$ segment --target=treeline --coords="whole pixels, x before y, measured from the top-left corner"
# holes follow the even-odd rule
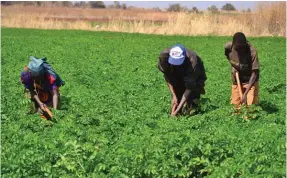
[[[190,9],[185,6],[181,6],[178,2],[177,4],[170,4],[167,10],[167,11],[174,12],[186,12],[197,13],[201,13],[201,11],[199,11],[197,7],[193,7]],[[207,8],[207,11],[211,13],[219,13],[220,11],[229,11],[227,12],[233,11],[237,11],[237,10],[231,3],[227,3],[220,8],[222,9],[219,9],[214,5],[211,6]],[[245,10],[242,10],[242,12],[251,12],[251,9],[249,8]]]
[[[1,1],[1,5],[7,6],[10,5],[20,5],[29,6],[50,7],[65,7],[96,8],[109,8],[122,9],[126,9],[135,8],[131,6],[129,8],[125,3],[121,3],[117,1],[114,1],[113,4],[109,5],[104,5],[106,4],[102,1]],[[171,12],[184,12],[197,13],[201,13],[201,12],[197,7],[193,7],[190,9],[178,3],[174,4],[170,4],[168,8],[166,9],[161,9],[157,7],[153,8],[153,10],[157,11],[161,11],[163,10]],[[221,7],[222,12],[223,11],[237,11],[237,10],[231,3],[227,3]],[[218,13],[221,11],[214,5],[211,6],[206,10],[211,13]],[[245,10],[242,10],[242,12],[251,12],[250,8],[249,8]]]
[[[14,5],[32,6],[45,7],[71,7],[90,8],[111,8],[122,9],[126,9],[128,8],[126,4],[122,3],[122,5],[120,2],[116,1],[115,0],[113,4],[107,6],[103,1],[1,1],[1,5],[7,6]]]

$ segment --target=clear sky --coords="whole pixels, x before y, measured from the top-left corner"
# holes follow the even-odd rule
[[[219,8],[220,8],[227,3],[231,3],[236,9],[241,10],[249,8],[252,10],[256,5],[259,1],[119,1],[121,4],[124,3],[128,6],[133,6],[137,7],[150,8],[156,7],[163,8],[168,8],[169,6],[169,4],[173,4],[178,3],[189,8],[191,8],[194,6],[198,8],[200,10],[205,10],[212,5],[216,5],[218,9]],[[107,5],[113,4],[113,1],[105,1],[103,2]]]

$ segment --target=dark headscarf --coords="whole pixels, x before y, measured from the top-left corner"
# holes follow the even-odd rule
[[[242,32],[238,32],[234,34],[233,39],[233,44],[236,45],[240,45],[238,46],[245,45],[247,42],[246,37]]]
[[[242,32],[239,32],[235,33],[233,37],[233,41],[232,43],[235,50],[239,52],[245,52],[247,44],[247,40],[245,36]]]

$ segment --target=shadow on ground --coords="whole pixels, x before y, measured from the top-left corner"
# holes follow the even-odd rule
[[[60,110],[66,110],[67,111],[68,110],[70,105],[71,97],[67,96],[63,96],[65,95],[61,96],[61,105]]]
[[[276,105],[275,105],[272,103],[268,101],[262,100],[264,101],[259,102],[259,106],[261,106],[261,108],[269,114],[275,113],[279,111],[279,110]]]

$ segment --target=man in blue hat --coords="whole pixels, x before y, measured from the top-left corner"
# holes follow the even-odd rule
[[[204,88],[206,79],[207,79],[203,62],[201,59],[193,50],[187,49],[181,44],[177,44],[173,46],[164,50],[160,53],[158,65],[159,70],[164,73],[164,77],[167,83],[169,89],[172,95],[171,112],[171,116],[175,116],[181,113],[185,113],[190,114],[195,113],[196,109],[198,108],[200,96],[201,94],[205,94]]]

